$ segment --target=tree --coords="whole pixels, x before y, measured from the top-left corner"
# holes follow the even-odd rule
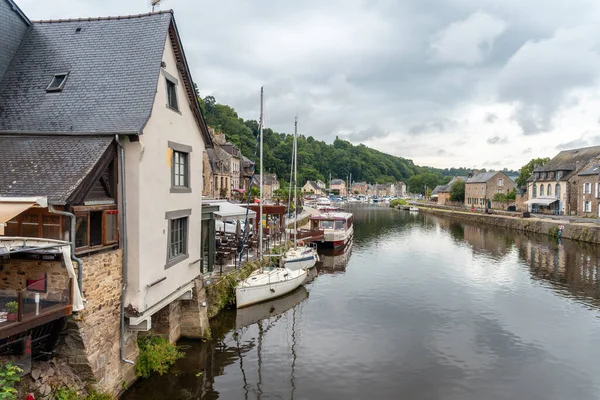
[[[450,200],[453,201],[460,202],[464,202],[465,198],[465,182],[461,180],[457,180],[452,186],[451,189]]]
[[[518,178],[516,180],[517,187],[521,187],[526,186],[528,180],[531,176],[536,165],[539,166],[543,166],[551,160],[547,158],[536,158],[531,160],[520,169]]]

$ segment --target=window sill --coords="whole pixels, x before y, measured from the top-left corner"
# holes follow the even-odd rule
[[[189,254],[185,254],[172,258],[173,259],[168,259],[166,265],[165,264],[165,269],[167,269],[189,258]]]
[[[192,191],[192,189],[188,187],[171,187],[170,189],[170,193],[191,193]]]
[[[168,104],[166,104],[166,108],[180,115],[182,115],[181,111],[180,111],[177,109],[172,107]]]

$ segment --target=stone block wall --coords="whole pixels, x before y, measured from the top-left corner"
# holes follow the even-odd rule
[[[69,277],[62,261],[10,259],[8,260],[0,260],[0,295],[8,297],[16,297],[18,291],[25,289],[27,285],[25,281],[38,279],[45,274],[46,278],[46,292],[36,292],[40,294],[40,299],[56,302],[67,302],[69,299]],[[27,297],[32,297],[34,292],[24,292]]]
[[[70,318],[57,347],[57,356],[66,360],[79,374],[82,379],[94,381],[98,389],[116,394],[120,391],[124,383],[129,384],[135,380],[135,367],[120,360],[120,306],[122,279],[122,250],[116,250],[83,257],[83,295],[85,309]],[[126,330],[125,355],[127,359],[135,361],[139,353],[137,345],[137,333]]]

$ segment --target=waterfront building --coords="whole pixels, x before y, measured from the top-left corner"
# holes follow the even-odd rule
[[[578,215],[592,217],[596,218],[600,217],[600,156],[587,164],[577,175],[577,185],[579,185],[578,190],[579,195],[578,202],[578,206],[581,205],[578,211]]]
[[[456,182],[461,181],[466,182],[468,178],[465,176],[455,176],[450,180],[448,184],[444,185],[440,185],[436,186],[432,192],[432,196],[437,195],[437,200],[438,204],[443,205],[447,204],[450,200],[452,188]]]
[[[280,184],[277,178],[277,174],[271,174],[265,173],[263,180],[263,198],[266,200],[272,200],[275,191],[280,189]],[[259,187],[260,183],[260,174],[256,174],[254,178],[255,187]]]
[[[330,185],[330,193],[334,193],[337,192],[337,194],[341,195],[345,195],[346,193],[346,182],[342,179],[332,179]]]
[[[319,186],[315,181],[308,180],[305,184],[301,189],[303,193],[319,195],[323,194],[322,190]]]
[[[205,150],[211,149],[212,141],[203,117],[172,11],[117,17],[30,22],[12,0],[0,0],[0,156],[0,255],[6,256],[0,271],[0,311],[16,297],[18,306],[16,322],[0,314],[0,359],[57,357],[59,363],[69,364],[82,380],[93,382],[101,390],[116,394],[136,378],[134,364],[138,354],[138,332],[161,334],[174,343],[180,336],[201,337],[208,326],[202,281],[204,262],[201,251],[204,241],[201,229],[208,224],[200,198]],[[68,316],[77,311],[76,319]]]
[[[546,164],[542,166],[536,166],[527,184],[528,199],[527,203],[531,212],[552,214],[581,215],[589,212],[583,210],[588,206],[583,203],[583,195],[589,195],[587,188],[582,185],[582,181],[578,173],[585,169],[592,167],[593,160],[600,156],[600,146],[565,150],[560,152]],[[590,175],[586,174],[584,180],[588,182]]]
[[[465,183],[465,206],[469,208],[492,208],[492,200],[496,194],[505,194],[511,191],[515,188],[515,182],[510,179],[503,171],[491,171],[489,172],[480,172],[468,178]]]
[[[357,194],[366,195],[368,190],[368,185],[366,182],[362,181],[363,182],[356,182],[352,183],[351,188],[352,194]]]

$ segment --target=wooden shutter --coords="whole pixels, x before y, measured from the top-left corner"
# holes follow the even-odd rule
[[[107,210],[103,212],[102,231],[102,235],[103,245],[108,245],[118,243],[119,238],[118,233],[118,210]]]

